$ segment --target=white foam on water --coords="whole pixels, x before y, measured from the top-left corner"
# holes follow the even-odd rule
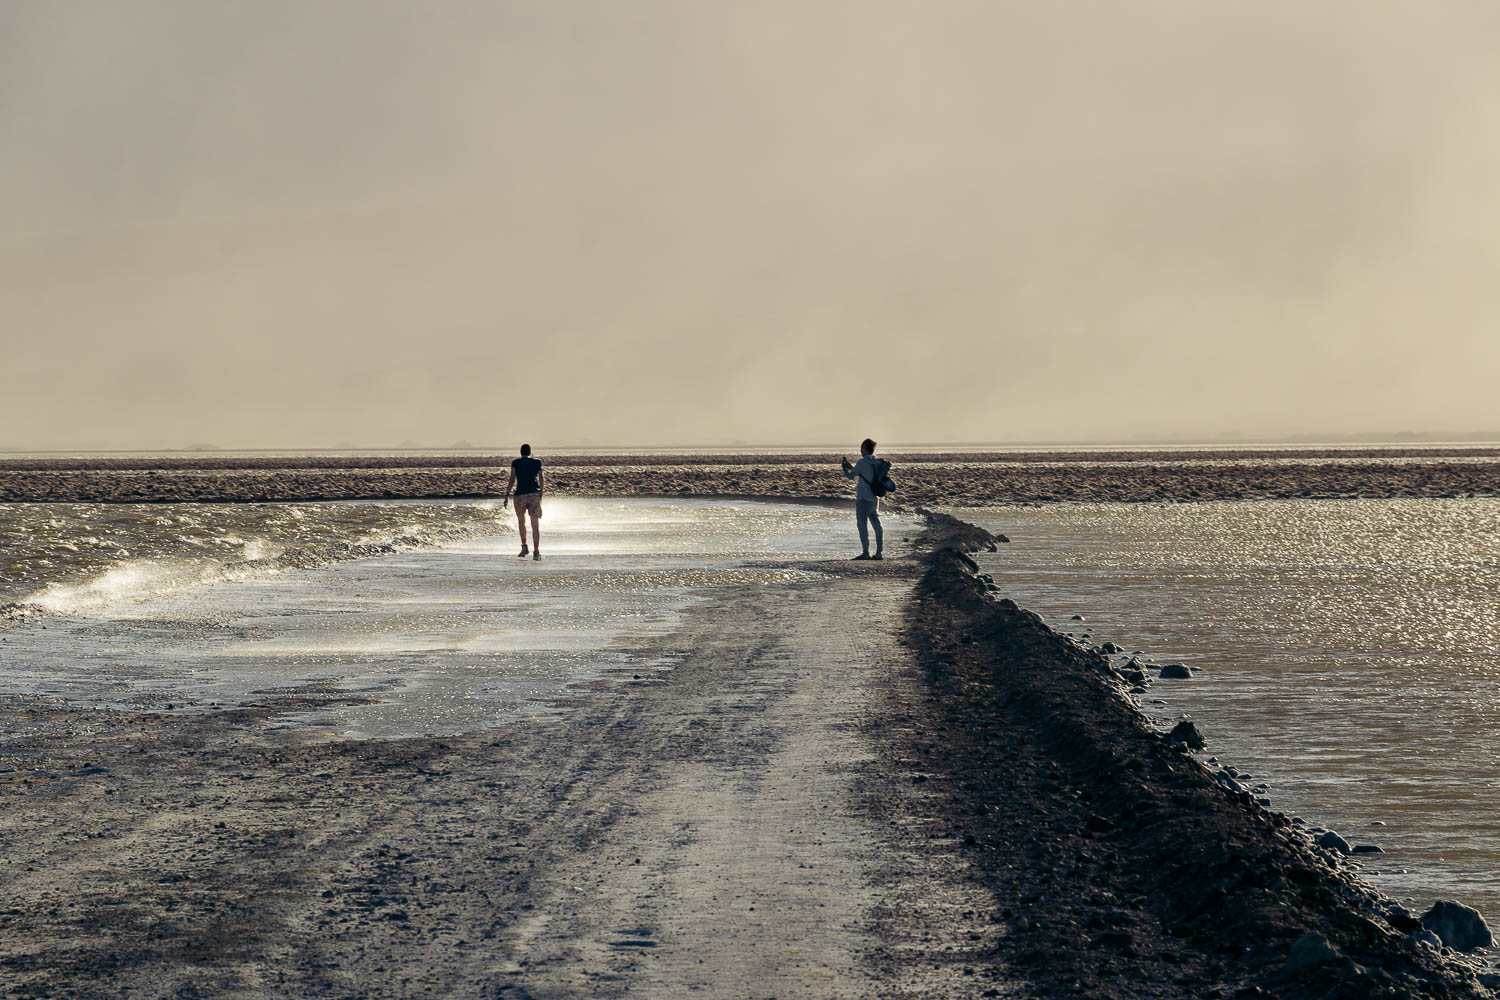
[[[76,583],[51,583],[22,599],[20,603],[34,605],[51,614],[62,615],[91,613],[123,602],[148,600],[211,584],[247,579],[254,575],[272,575],[280,571],[277,566],[242,564],[232,566],[214,562],[131,560],[114,565],[95,576]]]
[[[336,503],[268,505],[132,505],[56,504],[52,516],[40,517],[25,505],[0,505],[0,544],[7,549],[5,562],[12,578],[0,577],[0,595],[15,595],[9,604],[0,599],[0,626],[40,614],[88,614],[119,604],[154,600],[204,586],[273,576],[284,571],[439,544],[478,534],[501,534],[512,529],[493,516],[492,505],[413,502],[404,504]],[[46,580],[32,590],[16,589],[26,579]]]

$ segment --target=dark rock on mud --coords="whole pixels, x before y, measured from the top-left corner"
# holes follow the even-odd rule
[[[1295,974],[1314,967],[1339,961],[1343,956],[1320,934],[1309,932],[1296,940],[1289,949],[1285,967],[1288,973]]]
[[[1442,940],[1433,932],[1421,926],[1410,932],[1408,936],[1414,945],[1427,948],[1435,952],[1441,952],[1444,946]]]
[[[1493,937],[1482,916],[1472,908],[1454,901],[1438,900],[1420,919],[1423,926],[1438,936],[1446,946],[1459,951],[1467,951],[1493,946]]]
[[[1351,848],[1345,839],[1333,831],[1325,831],[1316,842],[1318,846],[1346,855],[1351,854]]]
[[[1159,677],[1166,679],[1191,679],[1192,675],[1191,671],[1185,666],[1181,664],[1169,664],[1161,667],[1159,671]]]
[[[1166,737],[1167,741],[1172,744],[1196,750],[1200,750],[1205,747],[1206,741],[1192,720],[1184,719],[1176,724]]]

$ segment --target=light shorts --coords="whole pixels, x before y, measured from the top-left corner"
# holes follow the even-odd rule
[[[534,520],[540,519],[542,515],[541,494],[539,493],[513,496],[513,503],[516,514],[520,515],[529,511]]]

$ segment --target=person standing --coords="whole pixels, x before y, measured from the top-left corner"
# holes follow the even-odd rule
[[[874,457],[876,442],[868,437],[860,444],[861,457],[857,463],[851,465],[846,457],[841,460],[843,472],[847,479],[857,479],[855,507],[858,531],[863,553],[853,558],[857,560],[881,560],[883,556],[883,534],[878,512],[879,499],[874,490],[874,484],[884,479],[889,464]],[[872,557],[869,550],[868,526],[871,522],[875,528],[876,550]]]
[[[520,448],[520,457],[512,461],[510,474],[507,482],[504,505],[510,504],[514,485],[515,510],[521,542],[520,558],[525,558],[530,551],[535,561],[541,560],[539,544],[539,522],[542,515],[541,498],[543,483],[542,463],[531,456],[531,446],[523,443]],[[527,545],[526,520],[528,513],[530,517],[532,546],[529,551]]]

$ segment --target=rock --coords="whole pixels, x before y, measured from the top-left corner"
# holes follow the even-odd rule
[[[1123,652],[1123,648],[1112,642],[1106,642],[1100,647],[1100,651],[1108,655],[1117,655]]]
[[[1357,845],[1351,848],[1351,853],[1356,855],[1365,854],[1378,854],[1383,853],[1382,849],[1375,845]]]
[[[1133,684],[1140,685],[1144,685],[1147,679],[1145,673],[1138,669],[1127,668],[1121,669],[1120,674],[1123,679]]]
[[[1378,821],[1372,821],[1368,826],[1375,827],[1382,827],[1387,824],[1383,821],[1376,820]]]
[[[1285,966],[1285,972],[1293,974],[1322,965],[1338,961],[1342,955],[1320,934],[1310,932],[1301,936],[1294,942],[1289,950]]]
[[[1081,615],[1076,614],[1071,617],[1071,620],[1076,621],[1083,621],[1086,619]]]
[[[1392,927],[1404,933],[1409,933],[1421,929],[1420,921],[1416,915],[1403,907],[1396,904],[1391,904],[1385,915]]]
[[[1166,739],[1169,744],[1186,747],[1197,750],[1203,749],[1205,745],[1205,740],[1191,719],[1183,719],[1167,734]]]
[[[1334,831],[1325,831],[1316,842],[1318,846],[1346,855],[1351,853],[1350,845]]]
[[[1434,933],[1424,928],[1420,927],[1408,934],[1408,939],[1417,947],[1429,949],[1435,952],[1440,952],[1442,948],[1442,942]]]
[[[1169,664],[1161,667],[1159,673],[1159,677],[1166,679],[1191,679],[1192,675],[1191,671],[1185,666],[1181,664]]]
[[[1445,945],[1459,951],[1471,951],[1478,948],[1493,946],[1494,939],[1482,916],[1474,909],[1453,901],[1438,900],[1420,919],[1423,926],[1437,935]]]
[[[1087,819],[1085,827],[1090,833],[1107,833],[1115,829],[1115,824],[1105,817],[1095,814],[1091,814]]]

